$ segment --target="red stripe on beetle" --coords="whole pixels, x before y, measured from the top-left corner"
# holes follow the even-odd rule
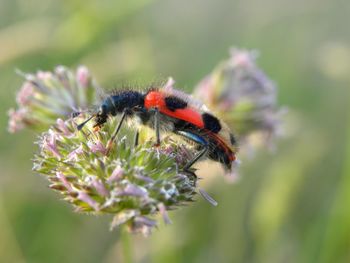
[[[235,161],[236,159],[235,153],[232,152],[232,151],[222,139],[216,134],[212,132],[208,131],[207,135],[210,137],[214,138],[219,145],[224,149],[225,149],[226,154],[228,155],[231,162]]]
[[[160,112],[168,116],[178,119],[186,121],[194,125],[199,128],[204,129],[204,123],[201,114],[191,108],[179,109],[172,111],[167,108],[165,101],[164,96],[161,92],[155,91],[150,91],[145,97],[144,105],[147,109],[154,108],[158,108]],[[235,154],[231,150],[223,140],[216,134],[208,130],[207,131],[207,135],[215,139],[219,145],[224,148],[226,153],[229,157],[230,161],[234,161],[236,158]]]
[[[167,108],[164,98],[164,95],[160,92],[154,91],[150,91],[145,97],[145,99],[144,104],[147,109],[154,108],[158,108],[160,112],[168,116],[188,122],[200,128],[204,128],[204,122],[203,122],[201,114],[191,108],[179,109],[172,111]]]

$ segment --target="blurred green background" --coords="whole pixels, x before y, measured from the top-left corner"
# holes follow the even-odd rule
[[[265,148],[258,151],[252,160],[243,160],[241,181],[237,184],[230,184],[219,174],[208,175],[200,183],[219,203],[219,207],[212,207],[198,195],[197,202],[186,208],[170,213],[173,223],[169,226],[162,225],[151,237],[131,236],[133,262],[350,262],[350,132],[349,128],[350,38],[349,24],[350,2],[346,0],[277,1],[169,0],[163,1],[145,0],[114,1],[110,0],[0,0],[0,100],[1,116],[0,167],[0,262],[125,262],[123,245],[119,242],[120,232],[108,232],[109,217],[95,217],[73,213],[71,207],[58,199],[58,195],[47,188],[47,181],[31,172],[31,159],[37,147],[32,145],[36,134],[26,131],[11,136],[7,132],[7,110],[15,105],[15,94],[23,80],[14,73],[17,68],[27,72],[34,72],[39,69],[52,70],[58,63],[73,67],[85,63],[103,86],[111,88],[126,80],[142,83],[169,76],[175,77],[178,86],[188,91],[220,61],[228,57],[228,49],[232,46],[258,49],[261,55],[257,62],[279,86],[279,104],[288,106],[290,112],[284,117],[286,137],[278,142],[276,152],[271,154]]]

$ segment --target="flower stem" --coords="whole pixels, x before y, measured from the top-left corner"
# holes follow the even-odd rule
[[[129,263],[133,263],[133,255],[132,242],[131,238],[132,238],[130,234],[125,227],[122,227],[121,230],[121,234],[120,239],[122,248],[123,256],[124,261],[122,262]]]

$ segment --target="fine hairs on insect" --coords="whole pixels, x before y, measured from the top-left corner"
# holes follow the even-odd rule
[[[191,166],[203,157],[205,157],[213,161],[221,163],[227,172],[231,173],[236,160],[236,154],[238,150],[236,139],[226,124],[208,110],[206,106],[183,92],[172,88],[173,81],[171,79],[162,87],[153,87],[145,91],[134,90],[130,89],[117,91],[112,93],[103,100],[97,111],[77,127],[79,131],[90,120],[94,120],[93,129],[98,130],[107,122],[109,117],[121,116],[115,131],[109,141],[108,147],[111,147],[123,123],[127,120],[132,120],[135,125],[136,132],[135,137],[135,145],[138,145],[139,133],[142,127],[146,126],[154,130],[156,139],[155,145],[161,145],[161,132],[173,133],[196,145],[198,152],[183,168],[184,171],[190,171]]]

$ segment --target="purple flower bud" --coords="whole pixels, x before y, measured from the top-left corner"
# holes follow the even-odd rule
[[[235,48],[231,48],[230,51],[231,59],[229,60],[229,64],[230,64],[234,67],[247,67],[247,68],[256,66],[254,61],[255,61],[257,57],[257,52],[255,51],[240,50]]]
[[[10,133],[14,133],[24,128],[25,124],[24,123],[25,117],[27,113],[26,109],[23,108],[18,110],[10,109],[8,112],[9,119],[8,126],[8,130]]]
[[[121,180],[124,173],[124,170],[119,166],[117,166],[113,171],[111,175],[107,180],[107,182],[108,184],[115,183]]]
[[[134,221],[136,224],[143,225],[151,227],[156,226],[157,224],[155,220],[152,220],[144,216],[136,216]]]
[[[77,70],[76,77],[77,80],[80,85],[80,86],[85,88],[89,85],[91,78],[90,72],[86,66],[79,66]]]
[[[96,142],[89,141],[87,144],[91,151],[94,153],[100,152],[101,153],[104,155],[106,155],[108,153],[107,148],[100,142],[102,141],[96,141],[98,142],[94,141]]]
[[[56,140],[57,134],[55,134],[51,129],[50,131],[46,136],[43,142],[43,147],[50,152],[58,159],[60,160],[62,156],[61,155],[58,150],[56,143]]]
[[[68,192],[72,192],[74,191],[71,185],[66,178],[62,172],[56,172],[56,174],[57,178],[61,181],[64,186],[68,191]]]
[[[93,186],[100,195],[105,197],[109,195],[109,193],[101,180],[96,177],[93,177],[91,182]]]
[[[148,194],[147,190],[143,189],[143,188],[130,183],[128,183],[124,189],[117,191],[117,196],[123,196],[128,195],[138,197],[144,197],[148,195]]]
[[[125,188],[124,190],[126,194],[130,195],[143,197],[148,195],[148,194],[147,190],[139,186],[137,186],[133,184],[128,184]]]
[[[166,208],[164,204],[163,203],[159,203],[158,206],[157,206],[160,213],[163,218],[163,219],[165,223],[166,224],[170,224],[172,223],[170,219],[166,210]]]
[[[170,92],[174,89],[173,85],[174,87],[175,82],[173,78],[171,77],[169,77],[167,81],[163,87],[163,89],[166,91],[170,91]]]
[[[56,122],[57,124],[58,129],[60,129],[62,133],[66,136],[72,136],[73,134],[68,128],[65,121],[64,121],[60,118],[58,118]]]
[[[45,71],[38,71],[37,76],[38,79],[43,81],[47,81],[51,79],[53,75],[52,74],[51,72]]]
[[[81,144],[79,147],[75,149],[71,152],[68,155],[66,160],[69,161],[78,161],[79,155],[83,154],[84,150],[83,151],[83,147]]]
[[[25,106],[30,103],[31,100],[34,93],[34,89],[32,84],[29,82],[24,82],[20,90],[17,94],[16,99],[17,103],[22,106]]]
[[[78,194],[77,198],[82,201],[86,203],[96,211],[97,211],[101,210],[99,208],[99,204],[93,199],[85,192],[83,191],[79,191]]]
[[[135,178],[136,178],[145,182],[149,183],[153,183],[154,181],[155,180],[147,176],[145,176],[139,173],[135,173]]]

